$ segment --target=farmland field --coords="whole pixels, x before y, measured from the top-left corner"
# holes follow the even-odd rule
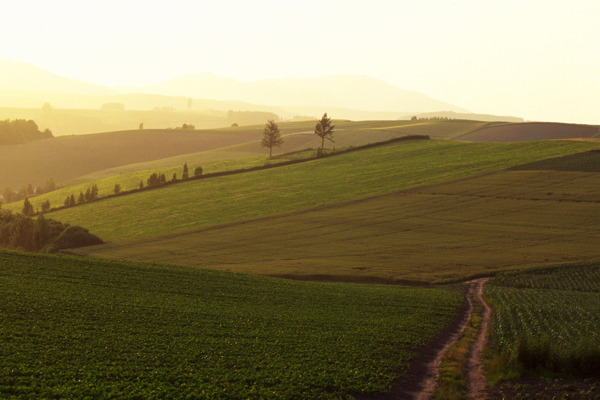
[[[397,377],[405,373],[413,349],[424,345],[453,319],[463,296],[461,291],[442,287],[431,289],[412,289],[390,286],[298,282],[180,267],[19,253],[0,251],[0,398],[93,398],[97,397],[158,398],[350,398],[352,394],[387,392]]]
[[[495,307],[492,335],[495,348],[506,360],[526,369],[542,369],[574,375],[598,376],[598,364],[600,360],[600,317],[597,312],[600,308],[600,263],[589,263],[500,274],[490,281],[486,291],[486,296]]]
[[[165,170],[181,165],[185,162],[199,164],[236,158],[263,156],[266,162],[267,150],[260,145],[264,125],[242,126],[243,127],[187,131],[168,129],[151,129],[68,136],[36,141],[21,145],[0,146],[0,189],[11,185],[14,190],[31,183],[36,187],[51,178],[57,183],[69,185],[91,182],[90,180],[124,173],[148,170]],[[334,121],[336,128],[334,144],[328,143],[328,147],[341,148],[379,142],[407,135],[428,135],[437,139],[446,139],[479,127],[484,123],[473,121]],[[284,140],[283,146],[274,149],[274,154],[278,154],[319,147],[320,139],[313,133],[316,121],[281,122],[279,126]]]
[[[390,194],[296,212],[207,228],[112,243],[75,250],[80,254],[102,257],[191,265],[250,273],[324,279],[379,281],[448,282],[486,275],[502,270],[575,261],[600,259],[600,248],[596,245],[600,239],[600,199],[595,189],[600,185],[600,174],[550,171],[503,171],[439,184],[417,187]]]
[[[534,142],[511,144],[473,144],[444,141],[430,141],[417,140],[396,143],[284,167],[192,182],[88,204],[51,213],[52,218],[68,223],[86,227],[106,241],[111,241],[144,236],[154,236],[166,233],[252,218],[379,194],[422,184],[434,183],[487,171],[491,171],[541,159],[597,148],[598,144],[581,142]]]
[[[593,138],[600,134],[600,130],[599,126],[572,124],[541,122],[529,122],[525,123],[500,124],[493,123],[455,137],[456,140],[461,140],[475,142],[512,142],[538,140],[570,139]]]

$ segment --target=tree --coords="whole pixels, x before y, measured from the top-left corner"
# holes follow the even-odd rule
[[[140,180],[139,187],[140,190],[144,188],[144,185],[142,180]]]
[[[91,189],[91,198],[92,200],[96,200],[98,197],[99,190],[98,189],[97,184],[94,184]]]
[[[203,170],[201,166],[197,166],[199,167],[196,167],[194,172],[194,176],[201,176],[203,174]]]
[[[332,142],[334,142],[333,137],[334,129],[335,125],[331,125],[331,119],[327,117],[327,113],[325,113],[321,119],[317,123],[315,127],[315,134],[319,136],[322,140],[321,151],[322,153],[324,146],[324,140],[327,139]]]
[[[70,201],[70,206],[75,206],[76,204],[76,202],[74,194],[71,194],[69,201]]]
[[[272,148],[275,146],[279,146],[283,143],[277,123],[274,122],[274,120],[269,120],[266,124],[263,131],[263,138],[261,144],[264,147],[268,147],[270,152],[269,157],[272,157]]]
[[[80,192],[78,200],[78,204],[82,204],[85,203],[86,199],[85,201],[85,197],[83,193],[84,192]]]
[[[47,200],[42,203],[41,208],[42,212],[48,212],[50,210],[51,206],[50,202],[51,201]]]
[[[177,180],[177,173],[175,173],[177,172],[173,173],[172,180],[173,182]]]
[[[187,163],[184,163],[183,170],[182,179],[188,179],[189,177],[189,172],[188,168]]]
[[[31,216],[34,214],[34,210],[33,207],[29,201],[28,198],[25,198],[24,205],[21,213],[27,216]]]
[[[121,185],[118,183],[116,183],[113,190],[115,194],[119,194],[121,191]]]
[[[41,250],[46,243],[49,239],[51,235],[49,224],[42,214],[37,218],[33,226],[32,237],[32,244],[35,250]]]

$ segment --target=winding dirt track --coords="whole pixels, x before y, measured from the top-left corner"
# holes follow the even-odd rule
[[[470,399],[477,400],[484,400],[488,398],[486,382],[483,373],[482,353],[485,347],[487,340],[487,332],[489,327],[492,311],[490,307],[483,297],[483,288],[488,279],[481,279],[477,281],[477,288],[476,292],[479,300],[482,305],[482,319],[478,336],[472,346],[470,355],[466,365],[468,373],[468,394]]]
[[[477,297],[481,303],[483,308],[482,320],[479,332],[475,342],[473,343],[469,357],[466,364],[466,368],[468,372],[468,395],[470,399],[479,400],[487,399],[487,392],[485,378],[483,374],[483,364],[481,358],[482,352],[486,344],[487,332],[491,316],[491,309],[487,303],[483,298],[483,290],[488,278],[482,278],[467,282],[468,288],[465,297],[467,302],[467,306],[460,324],[460,328],[450,335],[446,342],[436,355],[434,360],[427,365],[426,371],[421,382],[415,385],[416,389],[409,393],[396,397],[400,399],[430,400],[436,387],[441,362],[447,351],[461,336],[464,329],[470,318],[473,311],[473,304],[472,299],[473,295]]]

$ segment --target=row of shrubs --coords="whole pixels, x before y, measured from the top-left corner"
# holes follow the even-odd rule
[[[21,214],[15,214],[7,210],[0,210],[0,247],[19,250],[45,252],[56,252],[63,249],[80,247],[104,243],[101,239],[95,235],[91,234],[87,229],[77,226],[71,226],[52,219],[47,219],[43,215],[39,215],[35,220],[28,216]]]

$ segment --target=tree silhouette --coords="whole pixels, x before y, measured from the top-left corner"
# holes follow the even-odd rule
[[[269,157],[272,157],[272,148],[275,146],[279,146],[283,143],[277,123],[274,122],[274,120],[269,120],[266,124],[263,131],[263,138],[261,144],[264,147],[268,147],[270,152]]]
[[[325,113],[321,119],[317,123],[315,127],[315,134],[319,136],[322,140],[321,151],[322,152],[324,148],[324,140],[327,139],[332,142],[334,142],[333,137],[334,129],[335,125],[331,125],[331,118],[327,118],[327,113]]]
[[[25,198],[23,207],[22,214],[29,216],[33,215],[34,214],[34,210],[33,207],[29,201],[28,198]]]

